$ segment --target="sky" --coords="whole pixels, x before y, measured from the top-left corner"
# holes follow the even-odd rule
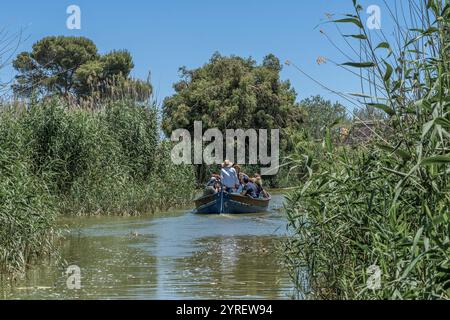
[[[326,13],[338,15],[352,12],[352,0],[281,0],[277,1],[257,0],[166,0],[162,1],[142,0],[115,1],[97,0],[23,0],[17,1],[1,0],[0,27],[12,34],[23,29],[23,36],[17,52],[30,50],[33,43],[48,35],[84,36],[94,40],[101,54],[117,49],[126,49],[132,53],[135,67],[131,75],[145,80],[150,71],[156,97],[159,101],[174,93],[172,84],[179,79],[178,69],[182,66],[196,68],[205,64],[216,50],[223,55],[251,56],[260,63],[265,55],[272,53],[279,57],[282,62],[290,60],[311,76],[335,91],[360,92],[359,80],[354,76],[330,63],[318,65],[316,61],[319,56],[327,57],[339,63],[348,61],[319,31],[323,28],[337,44],[341,44],[332,24],[322,24],[326,19]],[[324,89],[291,66],[285,66],[282,72],[282,80],[290,80],[298,95],[298,100],[319,94],[331,100],[345,101]],[[81,30],[69,30],[65,24],[69,16],[66,11],[71,4],[81,8]],[[16,75],[10,64],[0,70],[0,81],[6,82]],[[366,8],[370,5],[384,5],[382,0],[364,0],[360,3]],[[348,25],[348,34],[356,30]],[[369,14],[363,13],[363,17],[369,18]]]

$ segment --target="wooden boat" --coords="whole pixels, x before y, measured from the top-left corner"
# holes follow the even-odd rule
[[[238,194],[231,194],[222,191],[215,194],[201,197],[195,201],[196,208],[195,212],[199,214],[240,214],[259,213],[267,211],[271,198],[271,197],[263,199],[255,199],[250,197],[242,196]]]

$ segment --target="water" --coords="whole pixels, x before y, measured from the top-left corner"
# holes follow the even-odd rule
[[[293,287],[281,262],[282,257],[277,249],[286,232],[286,223],[281,211],[283,199],[282,195],[274,195],[269,213],[239,216],[224,215],[202,216],[186,212],[173,212],[169,214],[134,218],[112,217],[89,218],[83,217],[64,220],[68,230],[61,249],[61,256],[65,263],[56,263],[50,260],[32,269],[12,287],[4,284],[0,286],[0,298],[7,299],[290,299]],[[65,268],[70,265],[77,265],[81,271],[81,290],[69,290]]]

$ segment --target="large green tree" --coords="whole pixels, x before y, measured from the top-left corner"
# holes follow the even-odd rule
[[[31,52],[21,52],[12,63],[18,73],[13,88],[16,94],[20,96],[43,95],[74,95],[78,97],[88,96],[97,93],[104,95],[113,91],[111,87],[129,92],[136,91],[140,93],[140,98],[144,99],[151,95],[151,86],[141,81],[130,78],[130,73],[134,66],[130,53],[124,50],[112,52],[104,55],[100,55],[95,44],[87,38],[79,37],[52,36],[44,38],[33,45]]]
[[[251,58],[243,58],[235,56],[228,57],[215,53],[207,64],[199,68],[191,70],[184,67],[180,69],[181,80],[174,84],[175,94],[165,99],[163,105],[163,118],[162,125],[164,131],[169,137],[174,130],[182,128],[194,132],[194,121],[202,121],[204,130],[215,128],[222,130],[229,129],[280,129],[283,146],[283,135],[287,128],[299,128],[303,120],[302,111],[296,101],[296,93],[288,81],[281,81],[280,74],[282,67],[278,58],[271,54],[265,57],[261,65]],[[207,167],[200,164],[197,168],[197,177],[199,183],[207,178]],[[245,167],[249,174],[258,170],[259,166]]]
[[[301,110],[296,103],[296,93],[288,81],[282,81],[280,77],[281,65],[279,60],[273,54],[265,57],[262,64],[257,64],[254,59],[234,56],[225,57],[216,52],[207,64],[199,68],[191,70],[184,67],[180,69],[181,80],[174,84],[175,94],[165,99],[163,105],[163,128],[166,134],[170,135],[173,130],[181,128],[193,131],[194,121],[203,121],[204,129],[212,128],[227,129],[246,129],[250,128],[281,129],[291,126],[299,126],[302,120]]]

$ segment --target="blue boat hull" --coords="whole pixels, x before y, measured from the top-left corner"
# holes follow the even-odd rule
[[[271,199],[254,199],[234,194],[222,193],[216,193],[216,194],[200,198],[195,201],[196,205],[196,209],[195,212],[199,214],[242,214],[259,213],[267,211]]]

